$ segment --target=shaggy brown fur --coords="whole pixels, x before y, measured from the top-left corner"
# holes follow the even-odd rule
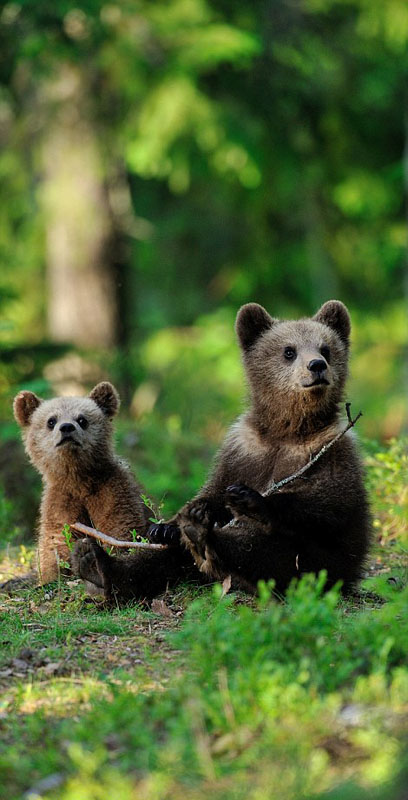
[[[43,477],[44,485],[40,514],[38,549],[38,573],[3,584],[4,591],[35,581],[44,584],[57,578],[59,569],[59,560],[69,560],[69,550],[62,533],[63,526],[78,521],[94,525],[120,539],[131,538],[130,531],[135,529],[143,535],[147,530],[149,513],[140,496],[140,489],[126,465],[114,454],[112,439],[112,421],[119,408],[119,397],[114,387],[108,382],[102,382],[93,389],[88,397],[59,397],[44,401],[31,392],[23,391],[14,399],[14,414],[21,428],[26,450],[30,460]]]
[[[212,580],[223,579],[231,573],[235,585],[254,592],[259,579],[275,579],[277,591],[284,592],[292,578],[307,572],[328,571],[328,586],[341,579],[344,592],[350,591],[360,578],[370,539],[370,520],[360,461],[351,432],[344,436],[300,478],[273,494],[268,494],[275,481],[294,473],[340,432],[339,408],[347,375],[350,322],[348,311],[341,302],[331,301],[323,305],[312,319],[282,322],[274,319],[258,304],[248,304],[240,309],[236,326],[251,394],[251,408],[232,427],[227,436],[212,477],[196,498],[187,504],[169,524],[157,527],[150,533],[154,541],[173,541],[181,530],[181,542],[192,556],[201,574]],[[135,556],[126,574],[126,584],[137,596],[140,577],[139,561]],[[120,594],[122,586],[121,569],[116,569],[115,584]]]

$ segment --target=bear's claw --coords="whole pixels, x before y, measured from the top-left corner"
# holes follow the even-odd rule
[[[225,494],[225,500],[226,504],[236,516],[244,515],[249,516],[254,516],[263,515],[265,503],[264,498],[256,491],[242,484],[234,484],[227,487]]]
[[[147,533],[147,537],[151,543],[160,544],[176,545],[180,543],[180,531],[178,527],[175,523],[153,523],[150,527]]]

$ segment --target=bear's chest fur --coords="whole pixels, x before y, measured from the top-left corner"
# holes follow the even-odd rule
[[[235,455],[239,463],[242,482],[248,482],[248,475],[251,475],[250,486],[261,494],[266,493],[276,483],[292,475],[308,463],[320,451],[322,447],[335,437],[338,432],[337,424],[332,426],[305,439],[269,440],[259,435],[245,418],[240,420],[234,431]],[[325,457],[325,463],[326,469],[332,469],[332,461],[331,457]]]

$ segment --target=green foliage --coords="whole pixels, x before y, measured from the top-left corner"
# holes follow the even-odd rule
[[[160,522],[162,519],[160,515],[161,507],[156,508],[154,503],[152,499],[145,494],[141,493],[141,498],[145,506],[150,510],[152,515],[149,519],[151,522],[156,523]]]
[[[213,315],[199,318],[195,326],[186,330],[169,329],[161,331],[150,337],[141,350],[140,358],[148,376],[154,381],[160,394],[157,404],[158,411],[172,413],[172,427],[188,426],[192,430],[203,431],[211,439],[217,441],[225,425],[240,409],[240,402],[244,389],[238,349],[235,339],[233,315],[225,309]]]
[[[154,515],[156,519],[169,519],[190,498],[196,494],[204,482],[216,448],[214,443],[209,442],[206,436],[182,427],[177,415],[160,415],[155,413],[144,417],[138,422],[121,424],[118,431],[119,449],[129,462],[143,485],[149,489],[149,498],[154,498]]]
[[[267,587],[263,587],[260,608],[255,612],[253,608],[244,605],[235,610],[231,610],[232,599],[219,603],[219,598],[194,601],[188,609],[184,626],[177,638],[178,645],[189,649],[192,670],[199,673],[199,681],[209,689],[217,692],[217,675],[220,669],[226,669],[242,701],[242,710],[262,691],[267,675],[279,673],[283,681],[315,687],[319,691],[332,691],[345,684],[358,675],[370,672],[387,673],[390,667],[403,664],[408,646],[408,628],[402,623],[400,615],[408,596],[406,590],[388,604],[370,613],[366,610],[349,616],[344,613],[344,606],[338,607],[339,590],[334,589],[322,595],[325,578],[323,572],[317,581],[308,575],[290,587],[284,603],[269,603]]]
[[[210,337],[203,334],[203,319],[211,320],[221,337],[241,302],[261,301],[276,315],[308,314],[331,295],[348,302],[357,323],[353,390],[366,413],[361,425],[368,436],[383,438],[398,435],[404,425],[404,355],[408,335],[404,302],[405,242],[403,149],[407,27],[404,0],[381,2],[322,0],[292,6],[279,0],[274,18],[265,4],[200,0],[108,4],[83,0],[73,8],[70,4],[6,3],[0,14],[0,41],[5,57],[0,68],[1,180],[0,262],[3,271],[0,292],[3,316],[0,334],[9,362],[0,369],[0,411],[4,417],[14,388],[39,378],[45,362],[35,348],[46,336],[47,244],[50,235],[44,188],[47,172],[47,135],[52,125],[78,114],[92,131],[100,151],[100,177],[109,205],[118,246],[112,256],[112,269],[120,271],[120,339],[125,346],[112,369],[119,374],[128,393],[139,377],[154,384],[167,371],[170,382],[159,386],[168,395],[174,417],[190,403],[181,367],[196,368],[186,350],[191,336],[192,354],[210,367],[214,362]],[[214,403],[223,395],[225,416],[240,402],[223,384],[236,382],[238,368],[226,349],[219,362],[225,365],[220,382],[211,379]],[[174,349],[174,339],[180,344],[181,364],[160,362],[156,351]],[[80,99],[72,99],[75,80],[81,88]]]
[[[210,793],[219,800],[269,799],[272,786],[279,785],[279,797],[289,800],[322,796],[345,775],[382,796],[391,777],[398,771],[403,742],[400,725],[406,702],[408,629],[404,621],[408,591],[390,594],[387,604],[357,608],[340,601],[337,588],[323,595],[324,575],[315,580],[308,576],[292,586],[284,604],[271,599],[271,589],[263,585],[258,605],[237,603],[233,596],[221,597],[220,587],[191,602],[179,631],[170,637],[178,660],[162,663],[152,654],[148,670],[115,671],[110,677],[97,669],[90,679],[87,656],[76,654],[78,636],[115,635],[125,646],[135,625],[140,625],[141,613],[134,609],[103,611],[63,592],[45,612],[43,606],[36,608],[43,590],[35,590],[30,616],[4,615],[4,634],[12,643],[12,654],[28,644],[35,650],[41,645],[53,661],[73,662],[84,671],[80,682],[57,678],[8,693],[4,743],[0,748],[0,775],[12,798],[33,781],[55,772],[60,776],[57,789],[48,796],[68,800],[81,796],[85,800],[102,797],[115,786],[115,797],[125,800],[141,795],[149,800],[180,800],[186,793],[200,800]],[[74,722],[69,709],[76,709]],[[27,633],[27,618],[33,632]]]
[[[15,522],[15,510],[14,503],[6,497],[5,493],[2,487],[0,487],[0,529],[2,536],[2,543],[11,542],[19,534],[19,530]]]
[[[72,531],[69,525],[65,524],[62,532],[63,534],[64,539],[70,553],[73,549],[73,538]]]
[[[388,447],[379,447],[367,441],[366,446],[369,452],[366,460],[368,481],[372,500],[374,517],[373,524],[382,544],[391,542],[398,547],[407,547],[408,523],[408,443],[406,439],[394,440],[389,441]]]

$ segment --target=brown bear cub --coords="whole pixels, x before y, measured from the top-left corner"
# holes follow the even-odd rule
[[[14,399],[14,415],[21,428],[26,451],[32,463],[43,477],[44,485],[40,514],[37,564],[38,572],[4,583],[2,589],[8,590],[32,583],[45,584],[58,578],[60,560],[68,561],[70,553],[63,534],[63,525],[78,522],[94,526],[120,539],[131,539],[130,531],[136,529],[138,533],[145,534],[149,524],[148,520],[149,512],[140,496],[140,489],[126,465],[114,454],[112,438],[113,432],[112,420],[119,408],[119,397],[115,388],[108,381],[97,384],[88,397],[59,397],[44,401],[31,392],[22,390]]]
[[[263,307],[252,303],[242,307],[238,313],[236,327],[251,395],[251,407],[231,428],[219,455],[213,475],[194,500],[189,502],[169,524],[152,527],[150,540],[166,542],[181,538],[180,559],[183,552],[190,553],[200,573],[210,580],[221,580],[231,574],[234,585],[255,593],[258,580],[274,579],[277,591],[284,592],[292,579],[308,572],[327,571],[327,588],[340,580],[346,593],[353,589],[361,576],[370,541],[370,520],[360,461],[352,432],[345,434],[299,478],[274,492],[273,485],[306,464],[344,428],[338,416],[348,369],[350,319],[346,307],[338,301],[329,301],[323,305],[313,318],[296,321],[280,321],[271,317]],[[138,596],[142,570],[136,555],[122,578],[117,559],[115,566],[115,586],[119,594]],[[98,569],[112,573],[114,560],[104,555]],[[97,549],[92,546],[94,563],[100,561]]]

